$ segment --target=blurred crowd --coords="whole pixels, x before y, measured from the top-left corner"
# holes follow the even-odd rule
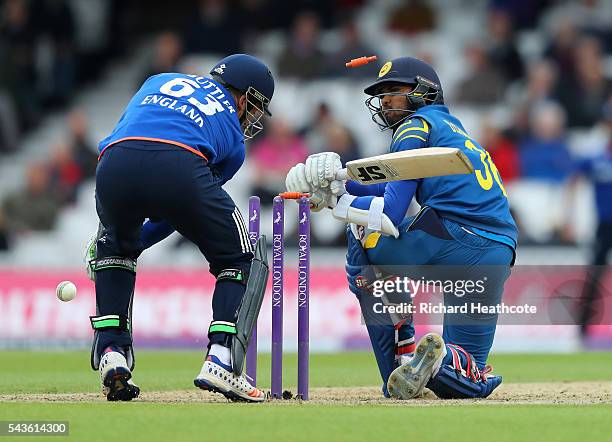
[[[251,51],[272,31],[283,35],[283,45],[275,61],[277,77],[304,81],[350,77],[364,79],[376,77],[380,64],[373,63],[361,69],[346,70],[339,61],[378,53],[364,38],[358,14],[377,2],[362,0],[192,0],[184,3],[183,14],[146,1],[107,2],[105,24],[97,43],[83,48],[78,36],[73,0],[0,0],[0,153],[16,149],[19,136],[33,127],[49,109],[68,106],[76,88],[113,57],[125,53],[117,47],[129,44],[127,28],[136,27],[135,34],[155,34],[154,55],[142,73],[142,80],[155,73],[177,70],[185,57],[194,54],[222,54]],[[597,132],[588,155],[612,150],[612,2],[605,0],[488,0],[486,16],[478,34],[465,45],[463,58],[468,68],[445,97],[449,106],[474,109],[480,114],[479,140],[490,152],[504,181],[531,180],[562,187],[580,170],[576,165],[588,152],[576,152],[571,145],[572,134]],[[47,162],[28,165],[26,189],[5,199],[0,209],[0,248],[8,246],[4,232],[51,229],[56,212],[73,200],[78,184],[95,173],[95,147],[85,139],[85,116],[77,111],[69,114],[69,141],[52,147]],[[351,126],[332,112],[328,103],[319,102],[304,127],[294,127],[280,115],[269,121],[264,132],[249,147],[249,160],[255,164],[252,193],[267,201],[282,187],[287,169],[311,153],[332,149],[341,154],[343,162],[363,156]],[[384,34],[407,40],[435,34],[440,24],[440,3],[425,0],[381,1],[385,9]],[[148,6],[158,23],[138,24],[141,18],[134,11]],[[528,52],[520,42],[535,34],[541,43]],[[424,50],[415,55],[438,66],[437,55]],[[572,241],[561,226],[551,241]],[[92,70],[92,53],[99,66]],[[500,113],[488,111],[495,107],[505,110]]]
[[[91,2],[77,2],[66,0],[0,0],[0,153],[19,149],[19,137],[37,126],[43,116],[56,109],[66,107],[74,96],[78,87],[97,79],[111,57],[122,54],[121,33],[117,28],[119,1],[113,0],[101,3],[98,8],[92,7],[96,22],[91,24],[76,19],[80,8],[96,6]]]
[[[24,187],[6,195],[0,205],[0,250],[8,250],[12,237],[27,235],[31,232],[51,230],[55,225],[60,210],[75,203],[78,189],[81,184],[95,176],[97,161],[96,151],[88,137],[86,116],[81,110],[74,110],[68,114],[66,123],[68,130],[63,140],[52,145],[48,160],[28,162],[25,172],[26,176]]]

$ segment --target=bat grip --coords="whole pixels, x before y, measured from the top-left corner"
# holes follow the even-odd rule
[[[349,179],[347,169],[345,168],[338,170],[338,171],[335,178],[338,180],[347,180]]]

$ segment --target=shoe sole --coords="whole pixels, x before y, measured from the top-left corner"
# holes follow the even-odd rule
[[[435,369],[440,365],[445,353],[445,343],[441,337],[433,332],[424,336],[419,342],[415,351],[415,355],[410,362],[395,369],[390,376],[387,383],[387,388],[390,395],[395,398],[400,399],[411,399],[420,395]]]
[[[194,381],[194,385],[198,388],[203,390],[221,394],[231,401],[236,402],[245,402],[254,403],[261,402],[265,401],[265,397],[260,399],[252,398],[248,396],[246,397],[240,395],[229,388],[225,389],[219,386],[214,384],[213,381],[218,381],[217,377],[213,379],[200,378],[196,378]]]
[[[141,389],[135,385],[128,383],[132,376],[131,372],[125,367],[118,367],[111,370],[106,375],[103,384],[108,390],[106,396],[108,401],[130,401],[133,399],[138,397]]]

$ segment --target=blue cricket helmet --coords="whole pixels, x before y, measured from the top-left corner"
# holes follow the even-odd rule
[[[365,93],[372,96],[377,94],[380,87],[391,83],[396,83],[416,85],[423,84],[436,90],[441,94],[442,89],[438,75],[432,66],[422,60],[412,57],[400,57],[385,63],[380,70],[377,80],[372,84],[363,90]]]
[[[439,78],[434,68],[425,62],[413,57],[400,57],[387,62],[380,69],[377,80],[372,84],[364,89],[365,93],[370,96],[366,101],[366,105],[371,112],[373,121],[378,125],[381,130],[392,129],[400,124],[401,120],[392,122],[387,119],[386,113],[391,111],[402,112],[406,118],[424,106],[434,104],[444,104],[443,93]],[[405,109],[383,109],[382,98],[386,95],[405,95],[409,106]],[[404,84],[414,86],[410,92],[381,92],[382,87],[393,84]]]
[[[251,92],[258,101],[261,101],[263,108],[267,115],[271,116],[268,106],[272,98],[275,86],[274,79],[270,70],[264,63],[255,57],[245,54],[233,54],[222,59],[211,69],[210,74],[223,84],[228,85],[244,93]]]

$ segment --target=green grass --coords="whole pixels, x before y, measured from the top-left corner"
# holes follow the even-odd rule
[[[56,352],[0,351],[0,391],[6,393],[50,393],[95,391],[98,375],[89,366],[89,352]],[[495,368],[495,372],[503,375],[506,382],[587,381],[612,380],[612,353],[594,352],[577,354],[549,354],[543,355],[503,354],[491,356],[490,361]],[[192,381],[202,364],[202,353],[191,351],[138,351],[135,377],[139,383],[148,390],[172,390],[192,388]],[[310,384],[315,387],[328,387],[373,386],[381,383],[373,356],[366,352],[349,352],[340,354],[311,354]],[[297,358],[295,354],[287,354],[284,359],[284,378],[288,386],[296,385]],[[270,360],[269,355],[259,355],[259,385],[264,388],[269,387]]]
[[[490,407],[479,405],[452,407],[414,407],[299,405],[278,407],[241,404],[174,404],[170,405],[145,403],[103,404],[0,404],[1,419],[62,419],[70,421],[70,439],[84,441],[126,440],[130,442],[149,441],[310,441],[323,440],[327,441],[392,440],[435,441],[451,440],[476,442],[537,440],[546,441],[572,440],[589,441],[610,440],[612,406],[502,406]]]
[[[563,440],[603,441],[612,439],[612,405],[489,405],[485,402],[455,406],[324,405],[309,403],[293,403],[282,406],[219,403],[215,404],[105,403],[0,403],[0,419],[44,419],[69,420],[71,428],[70,440],[110,440],[179,442],[183,441],[282,440],[292,441],[345,440],[350,441],[401,438],[417,442],[449,438],[474,441]],[[0,351],[0,393],[98,392],[98,375],[89,368],[88,352],[42,352]],[[505,382],[612,381],[612,352],[552,355],[496,355],[490,359],[497,372],[504,375]],[[192,389],[192,379],[200,368],[202,356],[201,352],[164,352],[138,351],[135,379],[146,391]],[[373,356],[368,353],[316,354],[311,356],[311,383],[312,387],[339,386],[375,386],[380,382]],[[285,355],[285,367],[287,386],[295,385],[296,355]],[[267,387],[269,375],[269,357],[261,354],[259,364],[259,386]],[[19,437],[14,440],[25,441],[31,438]],[[0,436],[0,442],[12,439]]]
[[[97,372],[92,371],[89,365],[89,352],[56,352],[52,353],[15,351],[0,351],[0,365],[2,372],[0,379],[0,391],[7,393],[38,393],[91,392],[96,390],[99,379]],[[201,368],[204,353],[191,351],[139,351],[136,355],[135,381],[148,390],[172,390],[193,388],[192,380]],[[312,386],[324,387],[343,386],[373,386],[381,381],[373,357],[368,353],[358,352],[340,354],[311,354],[310,382]],[[284,376],[287,386],[296,385],[297,359],[296,354],[287,354],[284,358]],[[270,356],[262,353],[259,357],[258,371],[259,369],[258,385],[264,388],[269,388]]]

